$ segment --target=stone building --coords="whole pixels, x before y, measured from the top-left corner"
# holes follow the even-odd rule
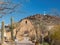
[[[48,31],[50,31],[52,27],[53,29],[54,25],[56,25],[60,24],[60,18],[55,16],[46,15],[36,14],[37,15],[30,16],[25,18],[18,22],[19,24],[17,28],[16,27],[17,31],[16,29],[17,33],[16,37],[19,41],[24,39],[24,37],[29,37],[30,41],[31,39],[34,40],[38,37],[38,40],[40,40],[40,36],[43,35],[43,37],[47,36],[48,35]]]

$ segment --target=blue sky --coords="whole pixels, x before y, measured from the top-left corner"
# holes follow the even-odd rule
[[[55,9],[57,10],[60,11],[60,0],[13,0],[13,1],[11,0],[13,3],[17,4],[17,3],[21,3],[21,7],[19,7],[16,9],[18,11],[14,12],[12,14],[7,14],[4,17],[0,18],[0,25],[1,25],[1,23],[4,20],[5,24],[10,24],[10,18],[11,18],[11,15],[14,19],[15,22],[17,22],[24,18],[31,15],[34,15],[34,14],[43,14],[45,10],[46,11],[46,13],[49,13],[52,9]],[[19,12],[18,12],[19,11]]]

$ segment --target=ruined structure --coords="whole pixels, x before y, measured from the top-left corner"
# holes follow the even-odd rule
[[[54,25],[56,25],[60,24],[60,18],[55,16],[45,15],[35,14],[37,15],[30,16],[25,18],[18,22],[19,24],[17,28],[16,27],[17,31],[17,36],[15,37],[19,40],[23,40],[24,38],[22,37],[29,37],[30,41],[31,39],[34,40],[37,38],[37,40],[40,40],[40,36],[43,35],[43,37],[47,36],[48,35],[48,31],[52,30],[50,29],[54,27]]]

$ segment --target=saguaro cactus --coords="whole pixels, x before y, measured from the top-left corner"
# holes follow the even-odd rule
[[[13,33],[14,35],[13,30],[13,18],[11,16],[11,38],[14,42],[14,38]]]
[[[2,21],[1,33],[1,44],[3,45],[4,39],[4,21]]]

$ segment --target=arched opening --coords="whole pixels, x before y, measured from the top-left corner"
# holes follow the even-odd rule
[[[27,21],[24,22],[27,24]]]

